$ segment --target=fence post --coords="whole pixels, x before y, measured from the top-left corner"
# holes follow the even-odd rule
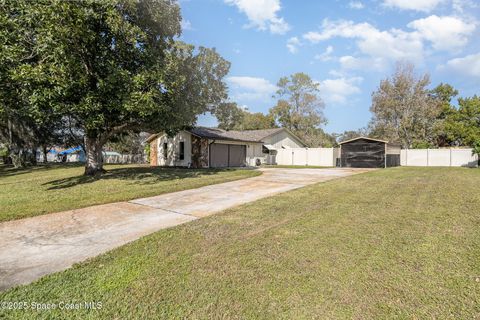
[[[448,149],[450,150],[450,168],[452,165],[452,148]]]
[[[430,163],[429,158],[429,150],[427,147],[427,167],[429,167],[429,161]]]

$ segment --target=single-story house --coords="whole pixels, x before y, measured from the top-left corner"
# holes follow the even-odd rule
[[[150,145],[150,164],[154,166],[173,166],[198,168],[217,167],[231,167],[254,166],[266,162],[268,156],[273,156],[278,148],[298,148],[305,147],[304,143],[290,131],[284,128],[266,129],[262,130],[228,131],[217,128],[196,127],[191,129],[181,131],[172,137],[162,133],[151,135],[147,140]]]
[[[401,148],[400,144],[390,143],[385,140],[376,139],[365,137],[358,137],[340,143],[340,167],[347,167],[370,168],[382,168],[400,166],[400,158]]]

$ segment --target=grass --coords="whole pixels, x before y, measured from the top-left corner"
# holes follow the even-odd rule
[[[333,167],[319,166],[311,166],[293,165],[265,165],[262,167],[267,168],[279,168],[298,169],[318,169],[327,168],[331,168]]]
[[[15,169],[0,165],[0,221],[5,221],[60,211],[80,208],[92,205],[128,200],[188,189],[255,176],[261,173],[253,170],[217,169],[200,169],[196,170],[153,167],[142,165],[108,165],[104,167],[109,171],[99,178],[83,176],[84,167],[80,165],[56,164],[58,165],[41,166],[24,169]]]
[[[480,316],[480,194],[478,190],[480,170],[461,168],[390,168],[315,185],[241,206],[207,218],[156,233],[78,265],[67,271],[47,276],[30,285],[18,287],[0,294],[0,301],[16,301],[52,303],[94,301],[103,303],[100,310],[0,311],[6,317],[27,319],[74,318],[83,319],[106,318],[116,319],[139,318],[312,319],[379,319],[389,318],[412,319],[472,319]]]

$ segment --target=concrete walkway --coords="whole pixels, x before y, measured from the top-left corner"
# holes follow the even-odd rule
[[[66,269],[75,263],[80,262],[159,230],[177,225],[210,215],[228,208],[269,196],[319,182],[347,176],[367,171],[360,169],[260,169],[264,172],[261,176],[188,190],[125,202],[102,205],[33,217],[19,220],[0,223],[0,291],[16,285],[29,283],[45,275]]]

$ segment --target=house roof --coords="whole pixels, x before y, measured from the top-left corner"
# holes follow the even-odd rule
[[[195,127],[191,129],[185,130],[193,135],[204,138],[215,140],[225,140],[230,141],[249,142],[262,143],[264,139],[278,133],[282,131],[287,131],[299,142],[304,145],[302,141],[287,129],[285,128],[277,128],[257,130],[246,130],[242,131],[236,130],[229,130],[229,131],[218,128],[199,127]],[[161,134],[153,134],[147,138],[146,142],[149,142],[157,138]]]
[[[216,128],[197,127],[186,131],[203,138],[223,140],[239,141],[250,142],[256,142],[261,143],[263,139],[271,135],[284,130],[283,128],[268,129],[258,130],[249,130],[241,131],[233,130],[227,131],[222,129]]]
[[[377,142],[388,143],[388,141],[379,139],[372,138],[361,136],[359,137],[358,137],[344,141],[343,141],[339,143],[340,145],[343,144],[357,140],[363,139],[366,140],[375,141]]]
[[[149,136],[148,137],[145,141],[147,143],[149,143],[157,138],[160,134],[158,133],[154,134],[152,134]]]

